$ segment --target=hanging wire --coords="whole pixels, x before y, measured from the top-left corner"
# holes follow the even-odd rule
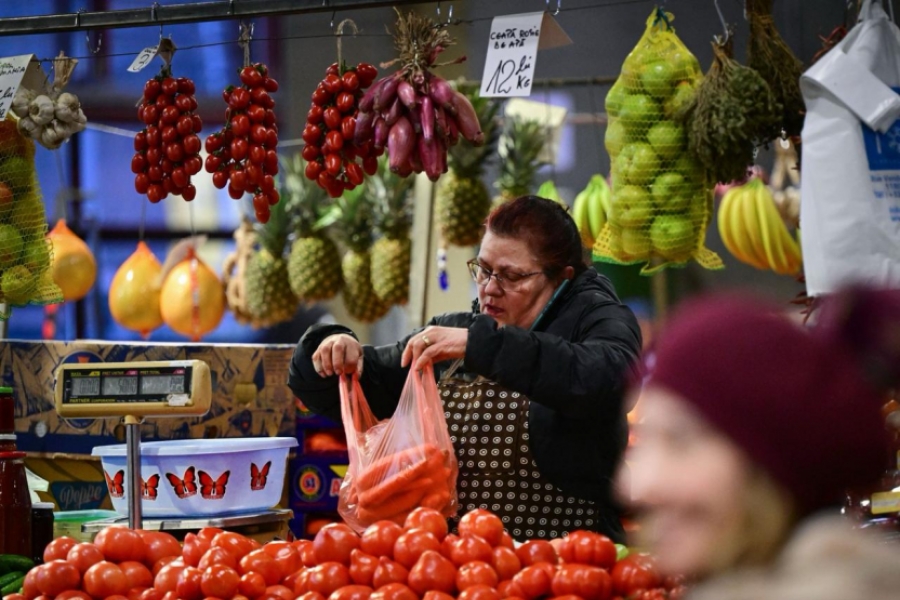
[[[714,5],[717,12],[724,31],[723,43],[728,41],[730,37],[730,29],[722,11],[719,5],[718,0],[714,0]]]
[[[159,3],[155,1],[151,7],[151,19],[159,24],[159,40],[161,41],[163,38],[163,25],[159,22],[158,13]]]

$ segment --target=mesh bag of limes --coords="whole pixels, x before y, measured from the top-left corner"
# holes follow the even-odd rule
[[[33,141],[19,134],[14,117],[9,116],[4,120],[0,120],[0,303],[8,307],[32,304],[49,304],[63,301],[61,291],[51,277],[51,242],[46,238],[47,228],[44,206],[36,175],[34,157],[35,149]],[[0,311],[0,319],[8,319],[9,311]]]
[[[703,76],[699,63],[678,38],[671,25],[672,15],[657,8],[648,20],[645,32],[623,64],[620,76],[607,95],[606,109],[609,120],[604,143],[611,159],[612,198],[607,223],[596,240],[592,250],[594,260],[620,264],[645,263],[640,273],[648,275],[667,266],[683,266],[692,259],[708,269],[723,268],[722,260],[704,245],[706,228],[710,220],[713,189],[702,168],[688,153],[686,132],[678,118],[693,99],[696,88]]]

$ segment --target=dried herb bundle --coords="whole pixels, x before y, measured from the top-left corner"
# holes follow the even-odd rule
[[[387,67],[399,61],[403,72],[403,78],[419,85],[423,84],[425,80],[424,72],[435,66],[442,66],[434,64],[438,55],[450,46],[455,45],[456,41],[449,33],[446,28],[440,27],[430,18],[410,12],[404,16],[399,10],[395,8],[398,17],[394,37],[394,44],[400,58],[380,66]],[[449,63],[461,62],[464,58]]]
[[[693,101],[680,117],[687,131],[690,151],[716,181],[725,183],[745,178],[747,167],[753,163],[755,142],[767,143],[780,131],[780,106],[773,96],[767,83],[755,70],[741,65],[733,59],[732,36],[725,40],[713,42],[713,64],[699,86]]]
[[[756,70],[769,85],[773,94],[782,107],[782,125],[789,136],[800,136],[804,120],[805,106],[799,84],[804,65],[794,54],[784,41],[775,26],[772,14],[773,0],[746,0],[746,9],[750,30],[748,49],[748,66]]]

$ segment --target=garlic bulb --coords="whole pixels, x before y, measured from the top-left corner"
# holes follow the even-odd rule
[[[41,128],[26,114],[26,116],[21,118],[18,122],[17,126],[20,133],[26,137],[37,138],[40,136]]]
[[[34,122],[40,126],[48,124],[55,117],[55,104],[47,95],[39,95],[33,99],[29,106],[29,115]]]
[[[65,92],[60,94],[56,101],[55,112],[56,119],[66,123],[74,122],[77,119],[80,108],[80,103],[77,97],[73,94]]]
[[[48,149],[57,149],[67,138],[66,132],[58,127],[61,125],[65,128],[65,125],[58,122],[57,123],[45,126],[41,132],[40,143]]]
[[[88,122],[86,116],[81,108],[79,108],[75,117],[74,122],[84,125]],[[85,127],[80,128],[83,130]]]
[[[13,99],[11,110],[18,117],[23,118],[29,116],[29,105],[35,96],[34,92],[21,86],[17,91]]]

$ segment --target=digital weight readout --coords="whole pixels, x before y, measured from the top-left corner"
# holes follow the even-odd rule
[[[190,393],[190,368],[178,367],[167,373],[161,373],[157,370],[146,372],[139,370],[130,370],[122,372],[102,372],[89,370],[68,372],[65,377],[63,400],[64,404],[126,403],[159,402],[174,394],[178,395]]]

